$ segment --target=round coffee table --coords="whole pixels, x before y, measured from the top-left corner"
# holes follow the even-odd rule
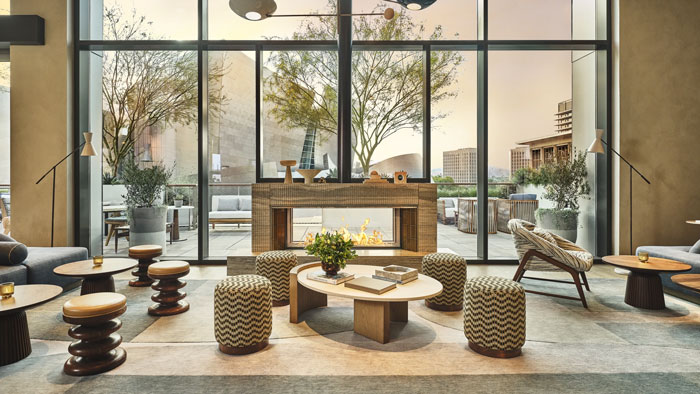
[[[81,287],[81,295],[89,294],[99,292],[115,292],[114,280],[112,275],[118,273],[131,269],[138,264],[137,260],[122,258],[110,258],[104,260],[102,266],[95,266],[92,260],[85,260],[66,264],[59,266],[54,269],[54,273],[59,276],[78,277],[82,277],[83,281]]]
[[[408,301],[419,300],[439,295],[444,288],[439,281],[421,274],[418,279],[403,285],[397,284],[396,288],[379,295],[346,287],[342,284],[334,285],[316,281],[307,278],[307,273],[320,270],[321,262],[298,265],[290,273],[290,323],[299,323],[299,317],[304,311],[318,307],[327,306],[327,295],[354,299],[354,332],[381,343],[390,342],[390,321],[408,322]],[[354,273],[356,278],[362,276],[370,277],[381,267],[361,265],[348,265],[342,272]]]
[[[700,292],[700,274],[681,274],[679,275],[675,275],[671,277],[672,282],[680,286],[685,288],[696,292]]]
[[[637,256],[624,255],[622,256],[607,256],[603,257],[603,261],[614,266],[626,269],[630,271],[627,281],[625,297],[625,302],[629,305],[639,308],[648,309],[664,309],[665,305],[663,289],[659,273],[666,272],[683,272],[692,269],[690,265],[668,259],[649,257],[648,262],[644,263],[640,262]]]
[[[11,364],[27,357],[32,351],[25,310],[32,307],[57,297],[62,291],[61,286],[51,285],[17,285],[13,297],[6,299],[0,299],[0,366]]]

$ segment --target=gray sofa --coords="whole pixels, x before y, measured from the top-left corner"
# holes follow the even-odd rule
[[[647,252],[652,257],[666,258],[688,264],[692,266],[691,270],[682,274],[700,274],[700,254],[689,252],[691,246],[641,246],[636,249],[637,254],[641,252]],[[662,273],[661,276],[663,287],[686,296],[685,298],[690,299],[696,302],[700,302],[700,294],[676,285],[672,282],[670,277],[679,273]]]
[[[28,257],[21,264],[13,265],[0,265],[0,282],[6,282],[11,281],[18,285],[27,284],[54,284],[67,288],[80,280],[80,278],[66,277],[58,276],[53,273],[54,268],[66,263],[88,259],[88,254],[87,249],[79,247],[28,247]]]

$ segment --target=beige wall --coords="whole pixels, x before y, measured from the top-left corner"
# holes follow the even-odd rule
[[[70,9],[68,0],[11,0],[11,14],[37,14],[46,20],[46,42],[44,46],[11,46],[11,147],[12,221],[13,237],[31,246],[44,246],[50,244],[51,208],[51,180],[50,176],[39,185],[34,184],[46,170],[69,152],[72,145],[71,133],[72,63],[72,50],[70,44]],[[60,165],[56,173],[56,229],[55,246],[71,244],[73,239],[72,216],[72,160]]]
[[[619,0],[619,145],[621,153],[650,179],[652,185],[647,185],[638,177],[634,175],[634,245],[691,245],[700,237],[700,227],[684,224],[687,219],[700,219],[700,126],[700,74],[697,69],[700,64],[700,0]],[[623,163],[619,168],[620,213],[619,228],[620,253],[628,253],[629,203],[629,168]]]

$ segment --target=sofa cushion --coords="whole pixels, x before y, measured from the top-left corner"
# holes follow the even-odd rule
[[[252,203],[251,196],[239,196],[239,206],[238,210],[243,211],[252,211]]]
[[[700,240],[699,240],[690,248],[689,252],[692,253],[696,254],[700,254]]]
[[[451,199],[443,199],[445,208],[455,208],[455,204],[453,200]]]
[[[4,242],[0,241],[0,265],[10,266],[11,265],[17,265],[23,262],[26,258],[28,254],[27,248],[24,244],[17,242]]]
[[[58,276],[53,273],[53,269],[61,265],[68,263],[88,259],[87,249],[79,247],[28,247],[29,254],[24,264],[27,268],[27,282],[30,284],[53,284],[63,286],[76,282],[80,278],[64,277]]]
[[[217,211],[215,212],[210,212],[209,217],[211,219],[250,219],[252,216],[250,211]]]
[[[0,242],[17,242],[16,240],[9,236],[4,234],[0,233]]]
[[[453,218],[455,217],[455,213],[457,209],[455,208],[445,208],[445,217],[448,218]]]
[[[216,200],[217,204],[213,207],[215,211],[239,211],[239,200],[238,196],[214,196],[215,201]]]
[[[7,282],[13,282],[17,285],[27,284],[27,269],[24,265],[20,265],[8,266],[0,266],[0,283]]]

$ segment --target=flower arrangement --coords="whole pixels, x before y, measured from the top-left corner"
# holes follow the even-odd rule
[[[330,276],[337,275],[338,271],[346,267],[348,261],[358,256],[353,249],[354,244],[352,240],[348,239],[338,232],[327,233],[318,234],[312,239],[308,239],[305,248],[308,254],[318,257],[321,261],[323,270]]]

